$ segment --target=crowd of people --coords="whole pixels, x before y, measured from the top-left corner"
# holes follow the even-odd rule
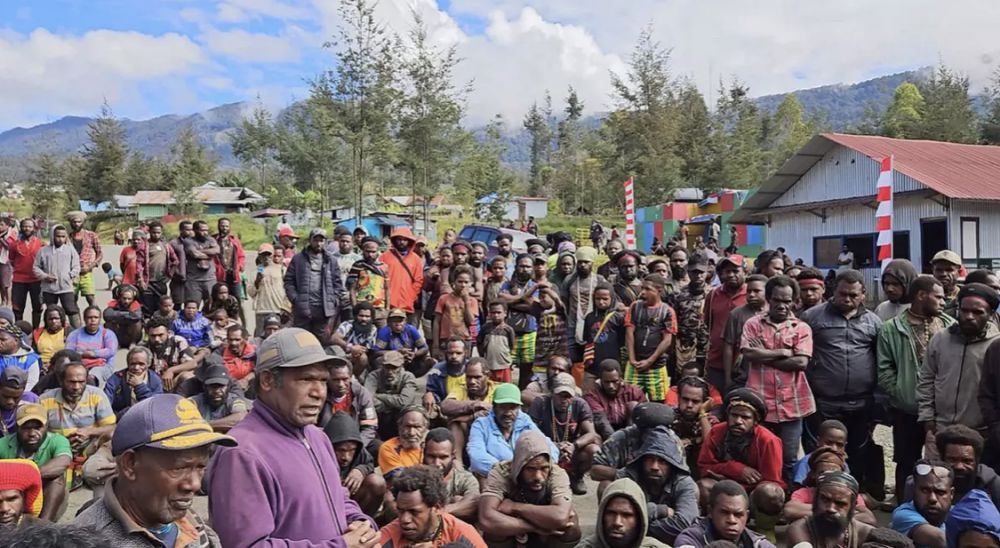
[[[867,295],[863,275],[845,264],[832,278],[774,249],[748,261],[735,249],[677,236],[647,256],[611,237],[600,250],[563,234],[530,240],[517,252],[506,234],[491,242],[465,242],[450,234],[435,248],[403,226],[384,240],[359,231],[312,229],[304,238],[282,225],[273,243],[259,245],[254,269],[229,220],[179,222],[177,238],[167,241],[157,221],[135,230],[120,257],[120,272],[106,264],[114,291],[105,308],[96,307],[93,270],[103,264],[101,246],[80,212],[73,212],[42,241],[28,219],[15,228],[0,218],[0,292],[13,306],[0,311],[0,546],[162,546],[531,547],[774,546],[780,533],[788,546],[1000,547],[1000,367],[1000,279],[992,271],[965,272],[957,253],[945,250],[932,257],[932,275],[921,275],[907,260],[894,260],[881,276],[882,302]],[[872,434],[878,424],[892,427],[894,476],[886,478],[883,449]],[[91,500],[63,525],[70,490],[92,490]],[[191,504],[200,493],[208,496],[209,515],[200,517]],[[596,496],[597,515],[581,515],[579,501]],[[30,296],[32,317],[23,319]]]

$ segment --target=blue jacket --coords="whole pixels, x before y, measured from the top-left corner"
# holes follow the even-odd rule
[[[126,378],[128,371],[124,369],[116,372],[107,380],[104,389],[105,393],[110,401],[111,405],[117,416],[121,415],[130,408],[132,404],[131,389]],[[137,385],[134,390],[137,402],[164,392],[160,376],[149,368],[147,382]]]
[[[449,375],[447,369],[447,364],[444,362],[439,362],[428,372],[426,380],[426,391],[432,393],[438,403],[447,397],[448,389],[447,387]],[[465,367],[463,366],[462,371],[459,377],[463,377],[465,373]]]
[[[969,531],[974,531],[992,536],[1000,541],[1000,512],[986,492],[978,489],[972,489],[964,497],[952,506],[945,523],[947,546],[954,547],[958,545],[958,540],[962,533]]]
[[[559,450],[550,439],[544,436],[530,417],[523,411],[519,412],[514,424],[511,438],[508,443],[496,422],[492,409],[488,415],[475,420],[470,428],[469,438],[467,444],[467,451],[469,458],[471,471],[480,476],[485,477],[496,463],[501,461],[512,460],[514,455],[513,449],[520,435],[527,431],[535,431],[540,433],[549,444],[552,462],[558,462],[559,456]]]
[[[173,322],[172,327],[174,334],[182,337],[192,346],[196,348],[202,348],[209,347],[212,341],[211,326],[211,321],[205,317],[201,312],[197,312],[196,317],[190,322],[185,319],[182,313],[178,315],[178,318]]]

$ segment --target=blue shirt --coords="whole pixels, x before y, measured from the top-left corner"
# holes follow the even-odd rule
[[[188,321],[184,318],[183,313],[179,314],[178,318],[173,322],[172,327],[174,334],[183,338],[192,346],[197,348],[208,347],[212,341],[211,330],[211,321],[203,316],[201,312],[197,312],[196,316],[192,321]]]
[[[405,324],[402,332],[398,334],[392,332],[391,327],[387,325],[379,329],[376,338],[375,349],[382,351],[408,349],[419,350],[425,348],[427,344],[423,336],[417,328],[410,324]]]
[[[810,467],[808,462],[812,453],[807,454],[796,462],[793,469],[794,474],[793,478],[793,482],[799,485],[803,485],[807,476],[810,471]],[[844,468],[844,472],[850,473],[849,465],[845,461]]]
[[[892,515],[890,527],[894,530],[910,538],[912,530],[917,526],[930,523],[916,510],[914,503],[911,501],[898,506]],[[938,528],[942,531],[945,531],[945,526],[943,522]],[[925,548],[925,545],[917,545],[917,548]]]

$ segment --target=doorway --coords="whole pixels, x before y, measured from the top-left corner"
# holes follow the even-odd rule
[[[921,252],[921,263],[920,268],[923,273],[931,273],[931,266],[930,262],[934,255],[940,251],[948,249],[948,241],[947,218],[933,218],[920,220],[921,242],[920,248]]]

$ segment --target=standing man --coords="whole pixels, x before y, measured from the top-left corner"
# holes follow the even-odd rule
[[[943,250],[934,255],[931,261],[932,271],[933,276],[940,282],[944,290],[945,296],[944,312],[957,319],[958,313],[958,280],[962,265],[960,256],[956,252],[949,250]]]
[[[69,318],[72,328],[79,328],[81,324],[80,313],[74,294],[74,287],[80,274],[80,260],[75,249],[68,242],[68,234],[66,228],[61,225],[56,225],[52,231],[51,243],[43,248],[36,255],[33,270],[35,277],[41,280],[42,300],[46,306],[60,304]]]
[[[708,265],[703,255],[695,254],[687,264],[688,284],[683,288],[670,294],[666,300],[667,304],[673,308],[677,317],[677,334],[674,349],[677,366],[692,362],[704,363],[708,344],[709,334],[705,321],[706,302]]]
[[[262,342],[256,371],[259,388],[256,401],[248,416],[229,432],[240,443],[238,447],[217,449],[210,464],[209,497],[210,515],[223,546],[283,545],[304,544],[372,548],[378,542],[378,534],[371,519],[362,513],[341,484],[337,459],[326,435],[315,425],[325,400],[331,359],[314,335],[302,329],[287,327]]]
[[[876,384],[877,360],[877,338],[883,322],[872,312],[864,309],[865,289],[862,273],[847,268],[838,273],[834,282],[834,296],[830,301],[816,306],[803,313],[800,318],[813,330],[813,356],[807,368],[807,377],[816,401],[817,411],[806,420],[802,441],[805,451],[810,452],[815,449],[821,424],[828,419],[838,419],[846,425],[850,434],[846,449],[849,463],[856,463],[852,470],[860,483],[868,485],[865,472],[873,427],[872,414]]]
[[[170,289],[170,294],[177,310],[183,308],[185,300],[185,287],[187,275],[187,255],[185,242],[193,236],[193,224],[189,221],[181,221],[178,225],[178,237],[170,241],[169,244],[178,260],[178,264],[171,278]]]
[[[907,475],[921,455],[925,433],[918,421],[916,391],[918,377],[929,343],[936,334],[955,323],[955,319],[943,312],[944,298],[943,286],[932,276],[923,275],[917,277],[907,288],[910,305],[899,314],[885,322],[879,332],[878,345],[878,384],[890,398],[894,454],[896,464],[895,483],[896,500],[902,500],[903,488]]]
[[[764,292],[768,303],[768,312],[751,318],[744,326],[741,343],[741,351],[747,364],[747,388],[763,396],[767,407],[763,424],[781,439],[783,448],[783,463],[782,476],[787,486],[792,484],[794,465],[801,441],[803,419],[815,412],[815,404],[806,375],[806,368],[813,352],[812,331],[808,325],[794,317],[792,310],[798,296],[798,287],[795,281],[785,276],[777,276],[768,280]]]
[[[418,319],[415,314],[415,309],[424,281],[424,259],[417,253],[413,251],[416,241],[410,227],[401,227],[393,230],[390,236],[391,247],[382,254],[380,259],[386,266],[386,271],[388,275],[389,296],[390,308],[404,310],[408,316],[408,324],[419,325]]]
[[[202,220],[198,220],[193,224],[194,236],[183,240],[186,256],[186,280],[184,285],[185,301],[195,301],[202,305],[211,300],[211,290],[216,281],[216,274],[213,263],[221,252],[218,242],[210,236],[208,223]]]
[[[368,302],[374,310],[373,320],[375,325],[380,328],[386,324],[388,316],[390,299],[388,271],[387,266],[379,259],[379,241],[375,238],[366,236],[361,242],[361,256],[349,268],[346,279],[346,287],[351,305],[355,306],[360,302]]]
[[[245,252],[239,239],[231,233],[231,221],[227,218],[220,218],[217,224],[218,232],[215,238],[219,247],[219,254],[214,257],[215,271],[215,277],[218,282],[225,283],[229,288],[229,294],[234,297],[241,303],[243,299],[242,282],[242,273],[245,268]],[[240,310],[240,322],[246,326],[245,314],[241,305]]]
[[[338,265],[341,275],[342,283],[346,283],[347,276],[354,264],[358,261],[362,259],[362,255],[355,251],[353,236],[348,228],[338,225],[334,231],[334,243],[336,247],[333,251],[333,255],[337,259]]]
[[[593,294],[598,284],[608,282],[601,276],[593,272],[593,264],[598,254],[597,249],[587,246],[582,246],[576,250],[576,270],[563,283],[560,289],[560,298],[566,309],[566,323],[569,357],[572,364],[574,377],[582,385],[583,373],[583,352],[585,344],[586,317],[593,309]]]
[[[24,310],[30,294],[32,313],[32,328],[37,328],[40,323],[42,314],[41,291],[41,282],[34,272],[34,260],[44,243],[35,233],[35,222],[28,217],[20,221],[20,230],[15,239],[11,242],[9,250],[13,272],[12,301],[15,318],[18,322],[23,319]]]
[[[159,221],[154,220],[149,223],[149,235],[147,243],[137,257],[137,280],[141,295],[141,302],[144,316],[148,318],[158,309],[161,297],[168,295],[168,283],[176,273],[180,264],[179,258],[174,247],[163,240],[163,226]],[[84,262],[81,256],[81,269]],[[92,302],[92,298],[88,296],[88,301]]]
[[[0,217],[0,305],[7,307],[11,306],[11,293],[13,270],[13,266],[11,260],[10,247],[17,236],[12,229],[12,222],[9,217]]]
[[[92,270],[103,262],[103,255],[98,236],[95,232],[82,228],[87,215],[81,211],[72,211],[67,214],[70,239],[80,258],[80,275],[75,286],[75,299],[79,299],[80,293],[84,296],[89,306],[94,306],[95,286]]]
[[[723,355],[725,344],[723,336],[730,313],[736,308],[746,304],[745,261],[741,255],[733,254],[724,258],[717,264],[716,271],[721,284],[710,292],[705,303],[705,323],[709,332],[708,349],[706,353],[706,379],[722,393],[726,392],[732,382],[732,371],[724,370]]]
[[[320,227],[310,230],[308,247],[294,257],[285,274],[284,285],[286,294],[293,307],[293,325],[310,331],[324,344],[329,344],[332,326],[331,322],[338,317],[343,297],[343,288],[337,262],[332,253],[326,246],[326,231]]]

